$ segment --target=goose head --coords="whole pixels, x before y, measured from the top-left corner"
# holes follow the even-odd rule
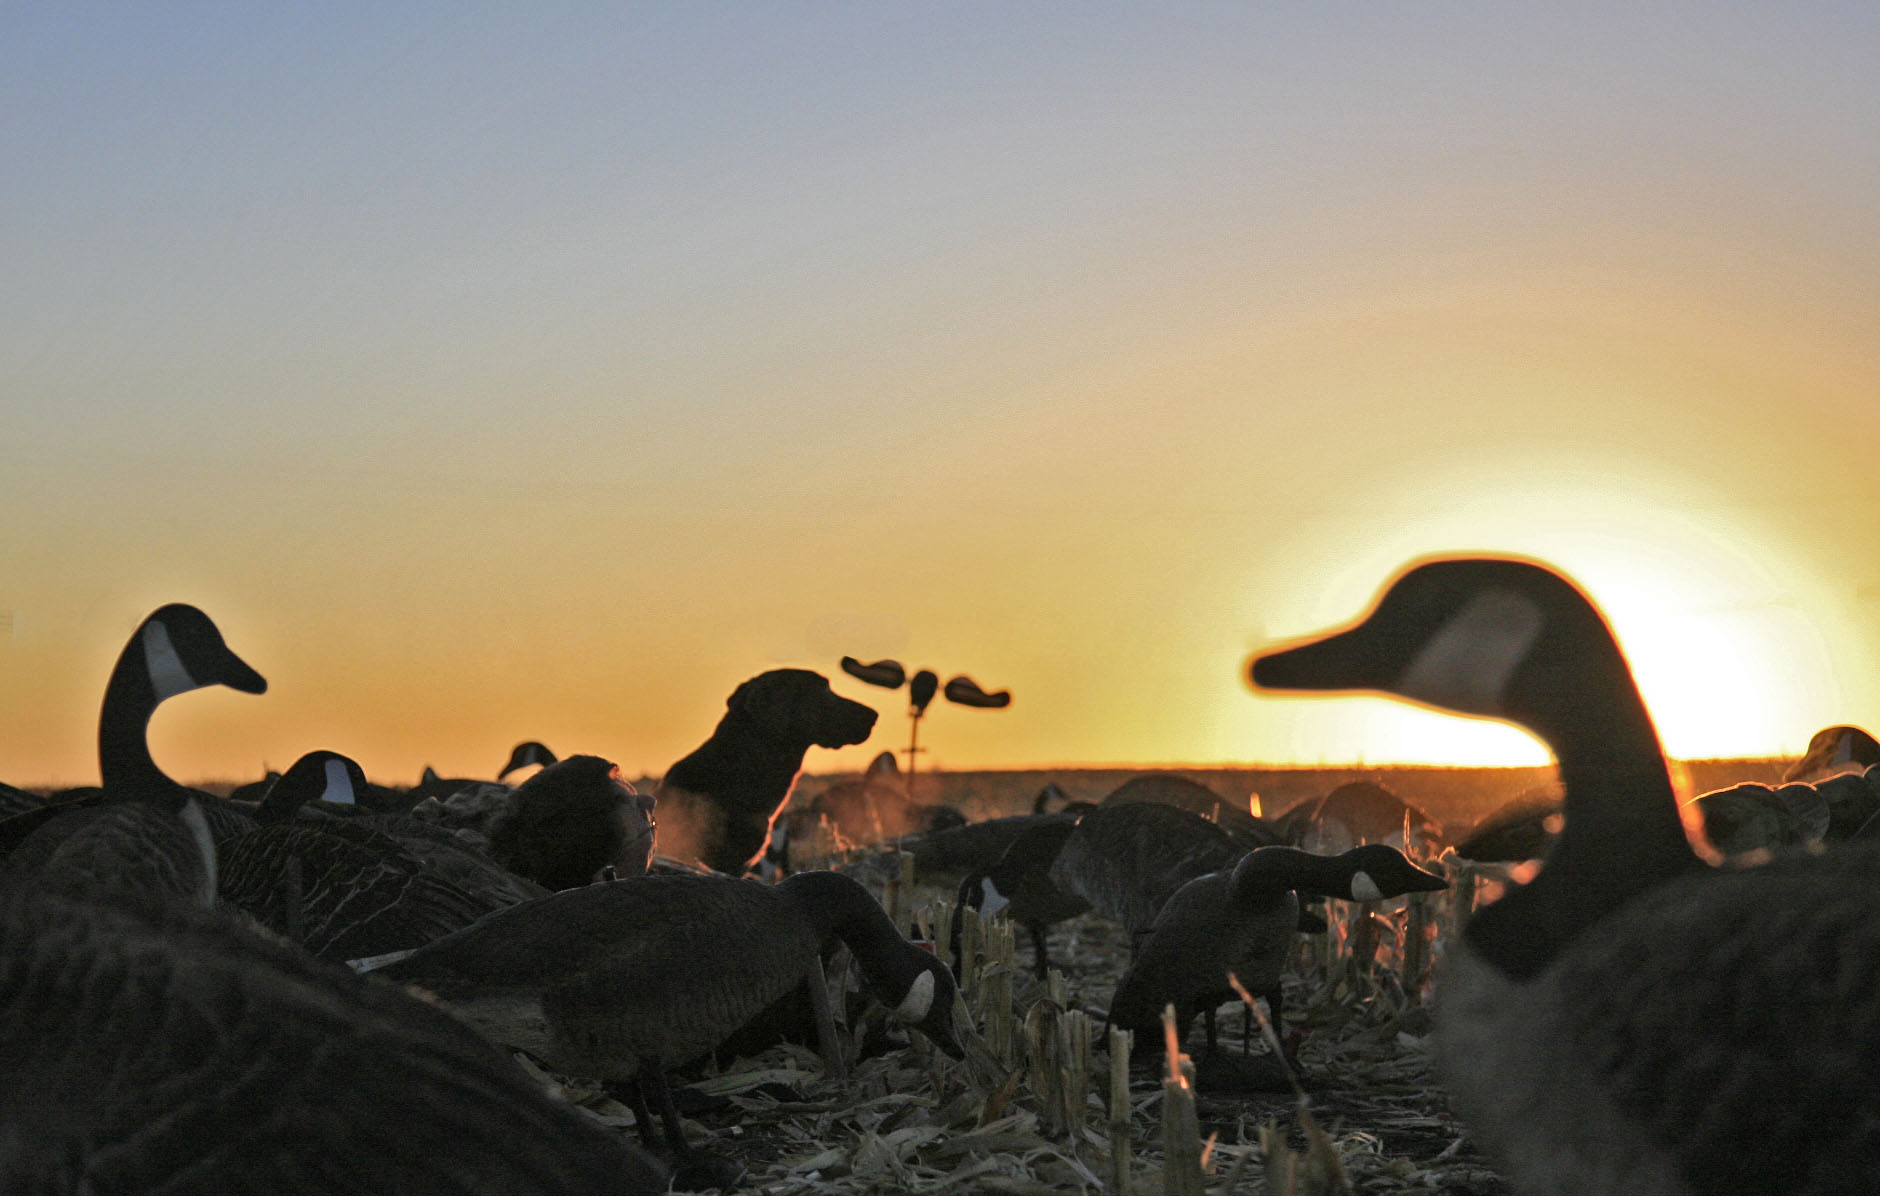
[[[1383,844],[1368,844],[1354,848],[1335,858],[1341,873],[1349,873],[1348,897],[1357,901],[1380,900],[1415,892],[1432,892],[1447,889],[1447,880],[1417,867],[1397,848]]]
[[[270,786],[257,808],[257,816],[263,823],[287,819],[309,802],[325,802],[333,805],[358,806],[368,784],[360,766],[346,755],[326,750],[316,750],[303,755]]]
[[[267,681],[229,648],[214,622],[201,609],[185,604],[169,604],[150,614],[132,635],[118,659],[106,689],[99,731],[101,773],[106,789],[149,780],[157,768],[149,758],[145,735],[151,715],[164,700],[192,690],[218,684],[253,695],[265,692]]]
[[[1252,683],[1265,690],[1375,691],[1454,713],[1507,720],[1531,730],[1557,749],[1596,737],[1608,719],[1638,704],[1630,673],[1602,616],[1571,582],[1539,563],[1513,558],[1448,558],[1415,563],[1391,582],[1370,613],[1343,630],[1258,657],[1251,664]]]
[[[953,1022],[953,1012],[957,997],[957,988],[951,972],[934,953],[912,944],[905,944],[906,950],[896,952],[898,958],[878,970],[870,979],[871,990],[901,1023],[920,1030],[940,1049],[954,1059],[964,1059],[965,1051]]]
[[[1477,913],[1464,934],[1488,961],[1513,977],[1533,976],[1580,933],[1633,895],[1701,864],[1685,837],[1669,775],[1654,729],[1616,640],[1594,605],[1568,579],[1533,561],[1505,558],[1447,558],[1414,563],[1391,582],[1369,614],[1342,630],[1255,658],[1249,671],[1256,687],[1279,690],[1381,692],[1450,712],[1508,720],[1535,733],[1554,750],[1565,792],[1565,823],[1538,878]]]

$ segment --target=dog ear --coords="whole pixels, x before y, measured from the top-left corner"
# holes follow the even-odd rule
[[[728,710],[738,713],[769,735],[788,738],[795,735],[802,717],[799,708],[803,704],[799,690],[804,687],[799,683],[793,684],[794,676],[788,671],[774,670],[752,678],[739,685],[727,702]],[[827,681],[823,679],[823,688],[828,689]]]

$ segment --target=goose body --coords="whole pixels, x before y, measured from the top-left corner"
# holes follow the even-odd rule
[[[1077,814],[1038,814],[1029,823],[990,867],[973,871],[961,880],[956,904],[1003,916],[1026,928],[1032,940],[1035,972],[1042,980],[1050,968],[1046,935],[1050,926],[1089,911],[1090,905],[1083,897],[1060,888],[1050,877],[1050,868],[1077,825]],[[957,921],[953,929],[952,952],[957,960],[959,950]]]
[[[1403,850],[1414,844],[1427,849],[1441,839],[1437,822],[1424,810],[1408,802],[1380,783],[1361,780],[1341,784],[1322,797],[1300,803],[1275,822],[1286,841],[1316,854],[1335,854],[1364,843],[1385,843]]]
[[[1158,804],[1187,810],[1217,824],[1243,842],[1246,848],[1281,844],[1285,840],[1279,830],[1266,820],[1254,816],[1247,805],[1234,805],[1203,784],[1175,774],[1152,773],[1132,778],[1107,795],[1099,805]]]
[[[401,1191],[476,1196],[640,1196],[666,1190],[653,1159],[549,1097],[505,1055],[452,1017],[388,985],[332,968],[218,913],[168,902],[128,910],[15,885],[0,889],[0,1007],[0,1058],[7,1061],[0,1091],[0,1174],[8,1191],[182,1194],[209,1192],[355,1193]]]
[[[1617,644],[1596,609],[1569,581],[1532,561],[1463,559],[1418,563],[1393,581],[1369,616],[1343,631],[1256,659],[1251,675],[1265,689],[1384,691],[1453,712],[1506,719],[1533,731],[1554,750],[1565,792],[1565,823],[1537,878],[1476,913],[1444,957],[1437,985],[1437,1059],[1460,1112],[1525,1193],[1856,1193],[1880,1189],[1880,930],[1871,895],[1880,889],[1880,847],[1857,843],[1773,860],[1759,868],[1709,868],[1691,850],[1655,732]]]
[[[1083,815],[1049,864],[1049,877],[1059,890],[1082,899],[1097,913],[1120,924],[1138,938],[1149,930],[1166,901],[1185,884],[1197,877],[1229,869],[1248,849],[1210,819],[1173,805],[1145,804],[1104,805]]]
[[[1164,1005],[1175,1005],[1178,1028],[1185,1028],[1196,1014],[1237,998],[1227,976],[1231,972],[1249,992],[1266,998],[1274,1027],[1280,1027],[1283,1010],[1281,971],[1301,922],[1300,893],[1358,901],[1372,901],[1416,891],[1435,891],[1446,887],[1443,879],[1414,867],[1396,848],[1373,843],[1333,856],[1322,856],[1286,847],[1267,847],[1244,854],[1229,870],[1211,872],[1188,881],[1165,901],[1139,943],[1134,960],[1115,991],[1110,1012],[1111,1025],[1136,1032],[1140,1041],[1153,1043]]]
[[[496,913],[383,969],[383,975],[425,988],[510,1045],[533,1052],[568,1073],[620,1081],[691,1061],[800,983],[827,939],[846,940],[885,1003],[918,1014],[912,1020],[944,1044],[951,1044],[951,979],[931,954],[902,940],[874,900],[854,882],[831,873],[807,872],[774,886],[707,875],[657,874],[570,889]],[[925,989],[929,999],[909,1001],[916,987]]]
[[[519,878],[506,878],[497,886],[462,885],[366,821],[347,819],[322,823],[292,822],[260,827],[231,841],[221,852],[221,898],[322,959],[344,961],[415,949],[522,899],[545,891]]]
[[[807,983],[821,984],[820,952],[837,939],[849,946],[872,992],[900,1017],[957,1058],[962,1052],[951,1021],[956,992],[951,975],[935,956],[903,939],[877,903],[855,881],[833,873],[805,871],[773,886],[716,875],[654,874],[566,890],[492,915],[383,968],[383,975],[430,991],[499,1043],[531,1052],[566,1073],[634,1083],[643,1129],[650,1133],[647,1094],[657,1097],[665,1116],[668,1143],[683,1162],[683,1184],[724,1182],[724,1161],[698,1155],[688,1146],[672,1106],[665,1071],[704,1055],[768,1007]]]

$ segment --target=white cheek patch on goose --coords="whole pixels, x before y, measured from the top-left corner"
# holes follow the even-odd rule
[[[1383,899],[1384,895],[1378,885],[1366,872],[1360,870],[1353,874],[1350,886],[1352,901],[1374,901]]]
[[[935,984],[933,973],[923,970],[912,984],[906,996],[894,1011],[894,1016],[902,1022],[912,1024],[921,1022],[928,1014],[933,1003]]]
[[[319,800],[337,804],[356,805],[356,796],[353,784],[345,766],[339,760],[328,760],[325,765],[326,786]]]
[[[991,877],[982,879],[982,899],[981,913],[986,916],[992,916],[1010,905],[1010,900],[999,892]]]
[[[1506,687],[1538,636],[1545,620],[1541,608],[1525,597],[1509,590],[1493,589],[1474,596],[1430,638],[1400,676],[1395,690],[1405,697],[1465,713],[1499,714]]]
[[[159,703],[171,697],[201,687],[202,683],[194,679],[177,654],[166,627],[162,622],[154,621],[145,625],[142,639],[146,668],[154,694],[154,700]]]
[[[198,895],[201,904],[207,907],[213,906],[219,883],[217,854],[212,835],[204,814],[197,800],[192,796],[184,804],[181,817],[192,836],[204,865],[204,878],[202,888]]]

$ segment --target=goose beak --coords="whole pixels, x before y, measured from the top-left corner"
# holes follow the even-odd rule
[[[243,693],[256,694],[266,693],[267,682],[261,675],[232,652],[228,652],[226,658],[220,663],[219,678],[222,684]]]
[[[1259,689],[1320,691],[1385,688],[1386,678],[1381,675],[1380,655],[1361,625],[1314,641],[1260,655],[1252,660],[1248,673],[1254,686]]]

